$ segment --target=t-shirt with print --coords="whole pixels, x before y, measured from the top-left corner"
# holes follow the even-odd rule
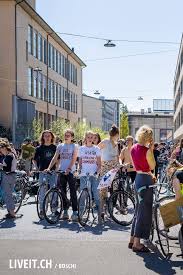
[[[68,168],[72,160],[73,156],[75,150],[78,150],[78,146],[72,143],[71,144],[67,144],[63,143],[64,144],[59,144],[57,147],[57,153],[59,154],[60,158],[59,170],[64,171],[66,171]],[[76,168],[74,164],[72,168],[71,167],[71,172],[73,172],[77,169]]]
[[[81,174],[87,174],[85,173],[93,174],[97,172],[97,157],[99,157],[101,156],[101,152],[99,148],[100,147],[94,146],[89,147],[85,146],[81,146],[79,149],[79,158],[83,159],[82,160],[82,165]]]
[[[41,145],[36,148],[36,150],[34,159],[37,163],[39,170],[42,171],[48,168],[49,165],[56,151],[56,145],[52,144],[50,145]],[[56,166],[54,165],[51,170],[55,170]]]

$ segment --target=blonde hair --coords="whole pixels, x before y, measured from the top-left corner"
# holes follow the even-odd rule
[[[85,132],[85,133],[83,141],[83,145],[84,143],[86,146],[86,142],[87,136],[91,134],[92,135],[94,135],[94,132],[90,131],[89,131]]]
[[[137,142],[144,145],[148,142],[153,139],[153,130],[149,127],[150,126],[144,125],[140,127],[136,134],[136,138]]]

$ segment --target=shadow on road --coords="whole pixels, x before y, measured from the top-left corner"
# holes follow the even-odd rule
[[[174,268],[180,267],[180,270],[183,270],[183,261],[171,261],[170,258],[172,255],[171,253],[168,259],[167,259],[163,257],[163,256],[155,245],[151,244],[151,247],[147,246],[151,249],[152,253],[137,253],[137,255],[143,258],[145,265],[146,268],[158,274],[165,275],[172,275],[176,274],[176,270]]]

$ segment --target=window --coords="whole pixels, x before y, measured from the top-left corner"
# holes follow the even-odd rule
[[[48,102],[51,103],[51,81],[49,78],[48,83]]]
[[[65,71],[66,67],[66,60],[64,56],[62,56],[62,60],[63,72],[63,77],[66,77],[66,69]]]
[[[36,30],[34,30],[34,37],[33,35],[34,39],[34,47],[33,51],[34,57],[36,57],[37,59],[38,55],[38,35]]]
[[[77,95],[76,95],[75,108],[75,112],[77,113],[78,112],[77,108],[77,104],[78,98],[77,100]]]
[[[58,85],[57,94],[58,92],[58,106],[61,107],[61,87],[62,86]]]
[[[28,70],[28,94],[31,96],[33,96],[33,69],[29,67]]]
[[[38,58],[41,62],[43,59],[43,42],[41,34],[39,34],[38,37]]]
[[[47,63],[47,43],[46,39],[43,39],[43,61],[46,65]]]
[[[42,74],[40,73],[38,73],[38,98],[42,100],[43,98],[42,83]]]
[[[58,59],[58,66],[57,64],[58,68],[58,73],[61,74],[61,68],[60,63],[61,59],[61,55],[58,51],[57,61]]]
[[[55,59],[56,57],[55,64],[55,69],[57,73],[58,71],[58,63],[59,55],[57,50],[56,49]]]
[[[54,92],[55,101],[54,103],[57,107],[58,105],[58,85],[59,84],[55,83],[55,94]]]
[[[34,74],[34,80],[33,78],[34,83],[34,87],[33,94],[34,97],[37,97],[37,78]]]
[[[46,88],[47,84],[47,81],[46,76],[43,76],[43,100],[46,101],[47,101],[47,96],[46,92],[47,86]]]
[[[64,87],[61,86],[61,106],[64,110],[65,105],[64,102],[65,91],[64,93]]]
[[[29,54],[33,54],[33,30],[32,26],[28,25],[28,52]]]
[[[55,94],[54,81],[51,81],[51,103],[54,104],[55,102]]]
[[[51,67],[54,71],[55,69],[55,49],[52,45],[52,65]]]
[[[49,52],[49,60],[48,64],[51,69],[52,54],[51,53],[52,50],[51,49],[51,44],[49,42],[49,48],[48,46]]]

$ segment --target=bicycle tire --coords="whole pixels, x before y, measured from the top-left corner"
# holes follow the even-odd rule
[[[62,196],[58,188],[52,188],[51,189],[47,191],[43,201],[43,214],[46,221],[50,224],[56,224],[59,220],[63,211],[63,201]],[[48,212],[48,209],[50,209],[50,212]]]
[[[45,188],[46,190],[46,185],[41,184],[38,189],[36,201],[36,204],[37,214],[40,220],[44,219],[43,218],[40,213],[40,206],[39,197],[41,189],[41,188]],[[45,195],[46,193],[47,189],[46,191],[45,189]]]
[[[85,189],[82,190],[79,196],[78,201],[78,220],[81,226],[85,227],[89,219],[90,211],[90,196],[88,191],[86,187]]]
[[[20,209],[22,205],[22,202],[24,198],[24,193],[22,187],[18,192],[14,192],[16,193],[16,196],[15,197],[13,196],[17,201],[17,193],[19,194],[18,197],[19,195],[18,202],[15,201],[15,207],[14,212],[17,214]],[[16,205],[17,203],[17,207]]]
[[[159,205],[156,205],[154,209],[154,213],[155,223],[158,239],[158,242],[159,244],[163,255],[166,257],[169,255],[169,241],[167,233],[166,235],[166,230],[160,228],[159,221],[160,210],[159,209]],[[164,231],[164,234],[162,234],[162,231]],[[159,215],[158,213],[159,210]]]
[[[110,216],[113,220],[115,222],[123,226],[128,226],[133,223],[132,222],[134,216],[135,210],[135,201],[133,197],[127,192],[124,190],[121,190],[113,192],[109,198],[108,203],[108,210],[110,214]],[[124,219],[119,219],[119,215],[121,217],[126,217],[128,213],[132,212],[131,213],[130,220],[128,221]],[[129,206],[128,200],[128,198],[131,203],[131,207],[128,211],[127,209],[128,204]],[[127,211],[127,214],[124,212]],[[117,210],[117,212],[113,212]],[[119,202],[118,204],[116,203]]]
[[[179,223],[178,225],[172,227],[168,229],[167,235],[170,240],[178,240],[178,235],[180,227]],[[163,197],[159,200],[159,204],[161,205],[166,204],[165,201],[167,201],[167,203],[173,201],[174,201],[175,197],[175,195],[171,194],[173,195]]]

